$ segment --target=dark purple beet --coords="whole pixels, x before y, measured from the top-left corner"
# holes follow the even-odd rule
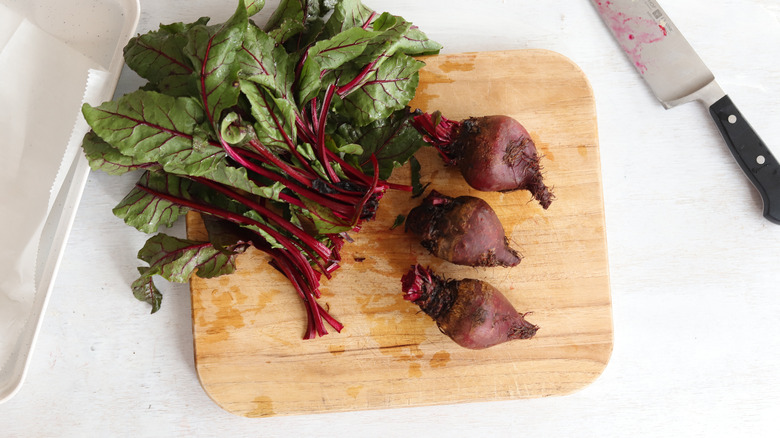
[[[457,166],[467,183],[476,190],[507,192],[518,190],[529,190],[544,209],[549,207],[554,197],[548,187],[544,184],[537,149],[528,131],[516,120],[508,116],[498,115],[470,118],[460,122],[449,120],[438,114],[419,113],[414,120],[414,124],[418,130],[422,132],[426,141],[438,149],[447,164]]]
[[[454,198],[444,195],[434,190],[425,198],[421,204],[410,211],[406,220],[406,229],[421,237],[421,244],[435,256],[459,265],[484,267],[501,266],[507,267],[519,264],[522,258],[516,251],[509,247],[503,226],[494,211],[487,202],[479,198],[468,196],[462,196]]]
[[[539,327],[525,320],[525,314],[520,314],[500,291],[488,283],[474,279],[453,280],[440,277],[419,265],[414,265],[402,278],[402,287],[405,299],[414,302],[424,312],[434,319],[441,331],[461,346],[470,349],[482,349],[508,341],[518,339],[529,339],[535,335]]]

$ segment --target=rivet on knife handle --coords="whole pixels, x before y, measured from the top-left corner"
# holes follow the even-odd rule
[[[725,96],[710,106],[710,112],[733,155],[743,170],[762,197],[764,217],[772,222],[780,224],[780,165],[765,144],[742,115],[728,96]]]

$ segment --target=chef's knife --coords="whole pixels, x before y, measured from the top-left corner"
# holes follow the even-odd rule
[[[765,144],[750,126],[731,100],[716,82],[713,75],[655,0],[592,0],[601,17],[629,58],[664,107],[668,109],[697,99],[706,105],[735,159],[762,197],[764,218],[780,225],[780,165]]]

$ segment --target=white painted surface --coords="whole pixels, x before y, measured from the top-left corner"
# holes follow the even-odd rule
[[[780,425],[780,227],[761,218],[761,201],[730,155],[704,108],[693,103],[664,112],[633,70],[587,0],[481,0],[367,0],[371,7],[405,16],[445,46],[444,53],[539,48],[558,51],[575,61],[591,79],[598,110],[615,328],[614,353],[605,373],[592,385],[573,395],[542,399],[259,419],[244,419],[221,410],[201,390],[193,367],[190,301],[186,285],[164,285],[164,308],[153,317],[128,291],[138,263],[134,255],[147,237],[125,225],[110,212],[134,181],[91,173],[46,315],[26,383],[15,397],[0,407],[0,436],[86,436],[489,436],[774,436]],[[780,7],[776,0],[667,0],[662,4],[775,155],[780,154]],[[141,33],[172,21],[188,21],[207,14],[220,21],[231,14],[236,4],[231,0],[142,0]],[[118,87],[121,92],[133,91],[140,81],[125,73]],[[268,12],[278,3],[269,0]]]

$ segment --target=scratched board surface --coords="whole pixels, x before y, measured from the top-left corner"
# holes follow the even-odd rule
[[[402,227],[391,229],[396,218],[420,202],[404,192],[389,192],[382,201],[377,219],[367,224],[343,250],[344,263],[331,280],[323,281],[321,302],[346,328],[314,340],[301,340],[306,320],[302,304],[285,278],[267,265],[265,255],[254,250],[240,256],[235,274],[212,279],[192,278],[191,283],[195,364],[202,387],[219,406],[238,415],[255,417],[527,398],[567,394],[588,385],[604,370],[612,350],[612,320],[595,106],[591,88],[582,71],[566,58],[554,52],[536,50],[441,55],[427,58],[413,107],[429,111],[440,110],[451,120],[487,114],[510,114],[526,126],[542,154],[546,181],[553,186],[556,199],[546,212],[524,192],[501,194],[476,192],[465,185],[456,170],[444,167],[434,150],[427,148],[419,153],[423,182],[448,195],[478,195],[494,206],[512,244],[525,258],[516,268],[480,269],[456,266],[431,257]],[[400,277],[416,261],[452,278],[480,278],[501,289],[520,312],[531,311],[527,319],[541,327],[534,339],[507,343],[477,352],[461,348],[439,332],[435,324],[414,305],[402,299]],[[188,235],[194,239],[204,234],[198,215],[188,215]],[[403,184],[411,181],[408,166],[397,170],[392,180]]]

